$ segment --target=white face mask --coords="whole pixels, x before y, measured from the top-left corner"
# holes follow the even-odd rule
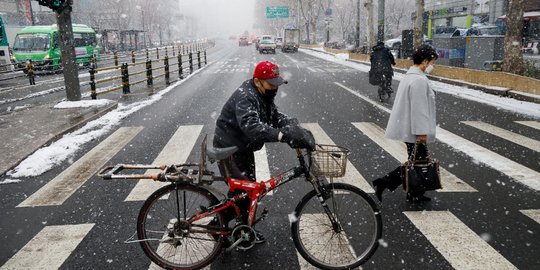
[[[434,67],[432,65],[428,65],[428,67],[426,67],[425,72],[427,74],[429,74],[433,71]]]

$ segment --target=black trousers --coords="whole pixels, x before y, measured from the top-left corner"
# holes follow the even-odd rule
[[[397,168],[387,174],[379,179],[381,179],[381,184],[387,188],[392,191],[399,187],[403,183],[401,167],[397,167]],[[425,159],[428,153],[427,146],[424,144],[420,143],[415,154],[413,151],[415,143],[406,143],[409,160],[412,156],[414,154],[414,160],[418,160]],[[412,193],[413,196],[416,196],[424,194],[424,192],[417,193]]]
[[[241,152],[237,152],[227,159],[219,161],[218,166],[222,176],[229,176],[235,179],[252,181],[256,181],[255,168],[255,160],[254,153],[250,151],[245,151]],[[250,203],[249,198],[243,200],[236,203],[240,210],[244,224],[247,224],[247,221]],[[234,218],[234,212],[232,209],[228,209],[225,213],[225,221],[228,222]],[[242,192],[240,191],[232,192],[228,191],[228,197],[231,198]]]

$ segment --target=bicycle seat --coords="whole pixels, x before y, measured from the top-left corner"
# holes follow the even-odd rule
[[[222,160],[227,158],[239,150],[240,149],[236,146],[231,146],[233,147],[220,148],[216,148],[212,147],[208,149],[207,150],[207,155],[210,160]]]

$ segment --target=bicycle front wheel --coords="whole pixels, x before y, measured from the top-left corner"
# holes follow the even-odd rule
[[[322,189],[324,203],[321,201],[314,190],[305,195],[295,210],[296,216],[292,223],[292,235],[296,248],[305,260],[317,267],[324,269],[349,269],[357,267],[365,262],[375,253],[382,235],[382,220],[378,209],[375,203],[365,192],[351,185],[339,183],[325,185]]]
[[[195,213],[200,212],[218,203],[217,198],[207,189],[188,184],[172,184],[156,190],[145,202],[140,210],[137,222],[137,231],[141,246],[146,255],[156,264],[167,269],[199,269],[209,264],[220,254],[224,239],[214,232],[225,226],[223,215],[219,212],[189,224],[187,222]],[[211,230],[208,226],[215,228]]]

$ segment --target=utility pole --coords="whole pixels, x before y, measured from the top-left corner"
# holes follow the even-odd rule
[[[75,62],[76,58],[74,46],[71,13],[71,7],[67,3],[66,6],[57,11],[56,15],[59,35],[59,39],[61,44],[61,56],[67,99],[70,101],[77,101],[81,100],[80,88],[78,74],[78,67]]]
[[[361,12],[360,4],[360,0],[357,0],[357,4],[356,19],[356,37],[355,44],[356,50],[359,51],[360,47],[360,10]]]
[[[366,0],[365,5],[368,15],[368,26],[367,33],[368,45],[368,49],[369,49],[374,46],[374,38],[375,40],[374,31],[374,25],[373,6],[373,0]]]
[[[423,22],[424,4],[424,0],[416,0],[416,5],[417,9],[416,12],[416,16],[414,28],[414,48],[417,48],[422,44],[423,40]]]
[[[379,0],[378,5],[378,30],[377,41],[384,42],[384,27],[385,19],[384,21],[385,11],[385,0]]]
[[[75,62],[76,58],[74,46],[71,13],[72,9],[71,5],[73,1],[71,0],[38,0],[39,4],[47,7],[55,11],[56,15],[59,39],[60,43],[61,56],[66,92],[66,96],[69,101],[77,101],[81,100],[80,88],[78,74],[78,67]]]

